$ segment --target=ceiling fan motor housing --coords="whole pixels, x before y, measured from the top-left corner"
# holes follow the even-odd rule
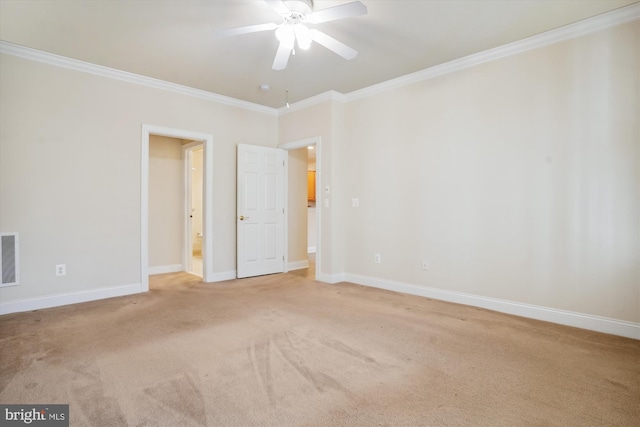
[[[313,12],[313,0],[284,0],[283,2],[286,7],[293,12],[298,12],[304,15]]]

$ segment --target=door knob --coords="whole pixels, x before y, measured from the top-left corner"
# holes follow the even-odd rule
[[[239,218],[241,221],[245,219],[249,219],[249,217],[246,217],[241,215]]]

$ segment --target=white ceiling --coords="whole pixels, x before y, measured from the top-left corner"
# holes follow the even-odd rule
[[[317,44],[291,57],[287,70],[275,71],[270,68],[279,43],[271,31],[218,39],[211,34],[216,29],[272,22],[281,23],[280,18],[263,0],[185,0],[179,1],[131,0],[48,0],[0,0],[0,40],[84,61],[163,80],[271,107],[283,107],[286,88],[291,103],[331,90],[346,93],[456,59],[522,39],[634,3],[639,0],[439,0],[409,1],[361,0],[368,8],[368,15],[321,24],[314,26],[359,51],[357,58],[347,61]],[[315,0],[315,11],[348,2]],[[265,93],[259,90],[260,84],[270,84],[271,90]]]

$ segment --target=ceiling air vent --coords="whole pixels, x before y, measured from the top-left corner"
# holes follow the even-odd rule
[[[2,266],[2,280],[0,286],[13,286],[19,284],[18,233],[1,233],[0,236],[1,241],[0,250],[0,258]]]

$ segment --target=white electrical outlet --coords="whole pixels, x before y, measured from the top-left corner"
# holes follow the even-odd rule
[[[60,265],[56,265],[55,269],[56,273],[56,276],[65,276],[66,274],[66,265],[64,264],[58,264]]]
[[[352,207],[357,208],[359,207],[359,199],[357,198],[352,198]]]
[[[381,254],[377,253],[375,253],[374,256],[374,262],[378,264],[382,263],[381,262]]]
[[[429,270],[429,261],[425,259],[423,259],[422,262],[422,269],[425,270]]]

